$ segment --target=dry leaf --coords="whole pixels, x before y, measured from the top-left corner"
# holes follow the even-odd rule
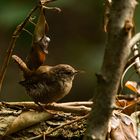
[[[116,103],[117,106],[122,108],[122,111],[121,112],[125,114],[130,115],[134,112],[135,112],[135,111],[137,105],[137,110],[140,110],[140,103],[139,105],[140,101],[140,97],[138,97],[137,100],[133,99],[134,100],[123,100],[125,99],[118,100],[117,98]]]
[[[40,13],[37,23],[35,27],[33,38],[33,41],[31,50],[27,58],[27,62],[26,63],[28,68],[33,71],[34,69],[34,71],[45,62],[46,58],[46,54],[48,53],[48,48],[50,40],[50,38],[46,36],[46,32],[47,34],[49,29],[45,16],[44,10],[41,6],[40,11]]]
[[[24,112],[17,116],[13,115],[2,116],[1,114],[0,119],[0,136],[3,136],[8,135],[12,133],[16,132],[22,129],[26,128],[30,126],[38,123],[45,120],[49,119],[52,116],[49,113],[44,111],[44,112],[31,111],[27,111],[25,112]]]
[[[140,111],[140,106],[139,101],[140,103],[140,97],[138,98],[137,99],[137,100],[130,101],[132,102],[126,106],[122,111],[122,113],[124,113],[128,115],[130,115],[137,110],[135,109],[138,108],[136,109]]]
[[[118,107],[125,107],[131,103],[131,101],[128,101],[124,99],[119,99],[121,100],[117,99],[115,103]]]
[[[127,81],[125,84],[125,86],[131,90],[136,93],[139,93],[140,95],[140,86],[138,82],[132,81]]]
[[[46,33],[48,33],[49,29],[49,27],[46,20],[45,15],[43,8],[40,9],[40,13],[35,29],[34,34],[34,38],[35,42],[37,42],[41,40]]]
[[[130,117],[122,113],[120,113],[116,111],[117,112],[113,112],[113,115],[111,119],[110,118],[109,129],[109,134],[110,134],[109,138],[112,140],[137,140],[136,135],[136,128],[133,122]]]
[[[131,117],[133,121],[137,127],[137,134],[138,140],[140,139],[140,111],[138,111],[133,113],[132,112]]]

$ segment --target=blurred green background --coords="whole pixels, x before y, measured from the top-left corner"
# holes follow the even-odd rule
[[[62,9],[62,12],[58,14],[58,13],[51,11],[47,11],[46,17],[50,28],[48,36],[52,39],[49,46],[49,54],[47,55],[46,64],[51,65],[55,65],[61,63],[65,63],[69,64],[78,69],[84,70],[86,73],[77,76],[74,81],[73,87],[69,95],[67,95],[62,101],[68,101],[87,100],[91,98],[94,93],[96,79],[95,74],[99,72],[103,57],[105,44],[105,40],[106,36],[103,30],[103,1],[99,0],[87,0],[89,1],[81,0],[59,0],[49,5],[51,6],[56,6]],[[13,32],[18,24],[26,17],[31,8],[35,5],[37,1],[33,0],[26,0],[22,1],[16,0],[11,0],[9,1],[0,1],[0,64],[2,64],[9,43]],[[0,96],[1,101],[17,101],[30,100],[23,87],[21,87],[18,83],[22,78],[22,74],[15,63],[11,59],[6,75]],[[23,31],[20,37],[17,42],[13,53],[18,55],[25,60],[26,57],[31,47],[31,36]],[[140,10],[140,6],[137,6],[135,17],[136,27],[136,32],[140,31],[140,20],[139,16]],[[33,27],[31,24],[26,27],[31,31],[33,31]]]

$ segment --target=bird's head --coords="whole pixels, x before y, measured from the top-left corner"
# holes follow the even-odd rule
[[[67,80],[73,80],[75,75],[80,71],[74,69],[72,66],[65,64],[60,64],[55,66],[54,66],[50,69],[50,73],[56,77],[60,79]]]

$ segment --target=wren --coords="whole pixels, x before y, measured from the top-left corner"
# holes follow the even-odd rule
[[[23,72],[24,74],[24,80],[19,82],[26,90],[28,95],[32,98],[35,103],[42,103],[44,104],[49,103],[56,102],[61,99],[69,93],[72,87],[72,84],[75,76],[79,71],[74,69],[72,66],[65,64],[59,64],[55,66],[41,66],[35,71],[31,71],[27,66],[18,56],[14,55],[11,57],[16,61]]]

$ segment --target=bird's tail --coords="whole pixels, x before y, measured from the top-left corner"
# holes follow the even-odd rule
[[[27,75],[31,75],[32,73],[32,71],[28,68],[26,64],[21,58],[16,55],[12,55],[12,57],[16,63],[17,63],[19,67],[23,72],[23,73]]]

